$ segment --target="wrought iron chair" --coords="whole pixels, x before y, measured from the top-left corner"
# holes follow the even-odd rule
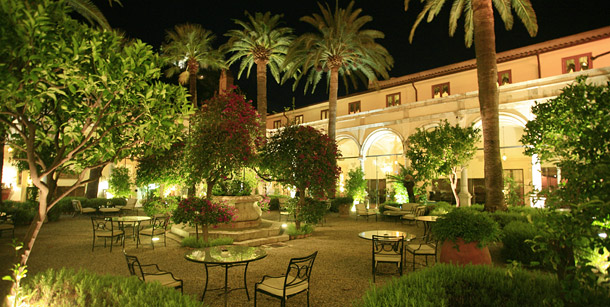
[[[74,209],[73,217],[76,216],[77,213],[82,214],[95,213],[98,211],[94,208],[92,208],[86,207],[88,208],[83,208],[80,201],[78,200],[72,200],[73,209]]]
[[[152,221],[151,226],[139,230],[139,235],[150,236],[152,248],[154,249],[154,244],[155,238],[159,238],[162,234],[163,238],[164,246],[166,246],[166,235],[167,229],[169,222],[170,216],[166,215],[160,216],[155,216]]]
[[[270,296],[281,299],[281,306],[285,306],[287,299],[302,292],[307,292],[307,306],[309,306],[309,290],[311,271],[318,252],[317,251],[309,256],[291,259],[287,271],[284,275],[275,277],[266,275],[263,278],[260,282],[255,284],[255,299],[254,306],[257,307],[257,293],[261,292]]]
[[[436,263],[437,248],[438,242],[435,241],[431,235],[427,235],[422,237],[419,243],[406,244],[405,251],[413,255],[412,262],[413,270],[415,270],[415,256],[425,256],[426,266],[428,266],[428,256],[434,256]]]
[[[113,222],[111,218],[98,217],[92,216],[91,219],[93,231],[93,236],[92,251],[94,251],[96,237],[104,238],[104,247],[106,247],[106,240],[110,238],[110,252],[112,252],[113,242],[114,239],[121,240],[124,249],[124,230],[118,228],[118,223],[116,229],[114,227],[116,222]]]
[[[372,235],[372,264],[373,282],[375,282],[375,278],[377,274],[377,266],[381,263],[391,263],[396,264],[400,276],[402,276],[403,270],[403,259],[404,237],[402,236],[396,237]]]
[[[132,276],[137,276],[141,281],[146,282],[157,282],[161,283],[161,285],[178,289],[183,293],[183,280],[175,278],[175,276],[170,272],[164,271],[159,268],[157,264],[148,264],[142,265],[136,256],[127,255],[123,249],[129,271]]]

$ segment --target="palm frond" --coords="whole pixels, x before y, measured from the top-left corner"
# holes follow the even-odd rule
[[[529,35],[533,37],[537,35],[538,27],[537,22],[537,18],[532,6],[530,0],[512,0],[512,6],[517,14],[517,15],[521,20],[527,30]]]
[[[449,34],[452,38],[455,33],[455,31],[457,27],[457,22],[461,16],[461,15],[464,10],[465,1],[468,1],[466,0],[455,0],[453,3],[450,14],[449,23]]]
[[[511,30],[513,25],[513,17],[511,9],[511,0],[493,0],[494,8],[495,6],[496,10],[505,24],[505,29],[507,30]]]
[[[98,24],[102,28],[106,30],[112,30],[107,20],[103,14],[96,5],[95,5],[89,0],[67,0],[68,5],[74,8],[76,12],[85,18],[92,24]]]

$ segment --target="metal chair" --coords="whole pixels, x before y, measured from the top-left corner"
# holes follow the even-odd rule
[[[276,277],[265,275],[261,281],[255,284],[255,299],[254,306],[257,307],[257,293],[261,292],[270,296],[281,299],[281,306],[285,306],[287,299],[302,292],[307,292],[307,306],[309,306],[309,290],[311,271],[318,252],[317,251],[309,256],[291,259],[287,270],[284,275]]]
[[[166,215],[161,216],[155,216],[152,221],[151,226],[143,229],[139,230],[139,235],[150,236],[152,248],[154,249],[154,239],[162,235],[163,236],[164,246],[166,246],[166,237],[167,227],[169,223],[170,216]]]
[[[428,256],[434,256],[436,261],[437,249],[438,243],[433,239],[431,235],[427,235],[422,237],[419,243],[406,244],[405,251],[413,255],[412,262],[413,270],[415,270],[415,256],[425,256],[426,266],[428,266]]]
[[[98,211],[94,208],[92,208],[86,207],[88,208],[83,208],[80,201],[78,200],[72,200],[72,203],[74,211],[73,217],[76,216],[77,213],[84,214],[92,213],[96,213]]]
[[[123,249],[129,271],[132,276],[137,276],[141,281],[146,282],[158,282],[162,285],[167,287],[171,287],[176,289],[180,289],[181,293],[183,293],[183,280],[175,278],[171,272],[164,271],[159,268],[157,264],[148,264],[142,265],[136,256],[127,255]]]
[[[372,264],[373,282],[375,282],[375,278],[377,274],[377,266],[381,263],[391,263],[396,264],[400,277],[403,273],[403,257],[404,237],[402,236],[396,237],[372,235]]]
[[[112,252],[113,243],[114,237],[121,241],[124,249],[124,240],[125,242],[124,230],[121,229],[120,230],[117,223],[117,230],[114,226],[115,222],[113,222],[110,218],[98,217],[91,217],[92,226],[93,230],[93,236],[92,251],[94,251],[96,237],[104,238],[104,247],[106,247],[106,240],[110,238],[110,252]]]

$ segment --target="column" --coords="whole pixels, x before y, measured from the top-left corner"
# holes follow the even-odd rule
[[[460,191],[458,195],[460,202],[460,206],[464,207],[468,207],[471,205],[471,201],[472,195],[469,193],[468,188],[468,182],[467,169],[464,165],[461,167],[460,190]]]

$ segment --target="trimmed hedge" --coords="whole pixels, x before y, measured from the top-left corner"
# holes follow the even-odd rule
[[[27,298],[26,303],[32,306],[89,306],[93,307],[112,306],[201,306],[201,302],[190,296],[181,294],[179,290],[165,287],[158,283],[144,283],[134,276],[130,277],[106,275],[99,275],[85,270],[75,271],[71,269],[63,269],[57,270],[49,269],[30,278],[24,279],[23,292]]]
[[[339,212],[339,206],[346,204],[351,206],[351,205],[353,202],[353,198],[349,196],[345,197],[338,197],[331,200],[331,205],[329,209],[330,212]]]
[[[355,302],[353,306],[368,306],[372,307],[389,306],[542,306],[563,306],[572,304],[565,304],[560,299],[561,286],[555,276],[539,272],[531,272],[521,269],[508,270],[501,268],[481,265],[477,266],[469,265],[463,267],[443,264],[438,264],[433,267],[405,275],[400,278],[394,279],[382,287],[371,287],[361,299]],[[588,306],[608,306],[608,295],[588,293]]]
[[[517,261],[525,265],[532,265],[532,261],[540,264],[542,261],[543,255],[539,253],[535,253],[531,248],[531,245],[525,241],[534,239],[538,232],[533,224],[526,222],[516,220],[509,223],[504,227],[502,240],[503,246],[501,254],[504,259],[511,261]]]

